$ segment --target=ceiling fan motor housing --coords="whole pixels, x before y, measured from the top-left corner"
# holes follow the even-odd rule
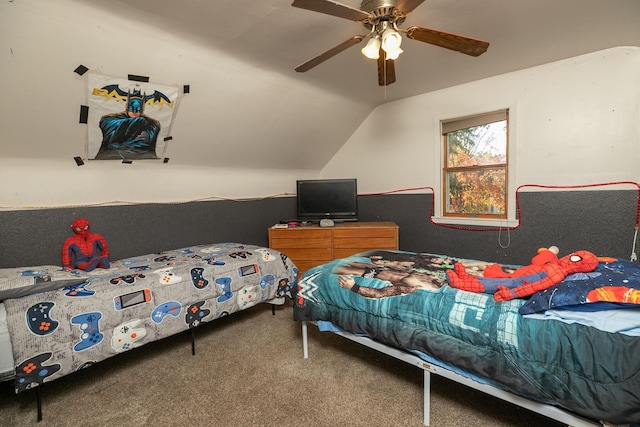
[[[395,8],[399,0],[362,0],[360,8],[362,10],[371,13],[379,9],[388,9]]]
[[[406,15],[396,10],[396,6],[399,0],[363,0],[361,4],[360,9],[371,14],[372,18],[365,20],[367,21],[362,22],[365,27],[370,30],[382,22],[388,22],[395,26],[400,24],[405,20]],[[379,31],[382,32],[384,28]]]

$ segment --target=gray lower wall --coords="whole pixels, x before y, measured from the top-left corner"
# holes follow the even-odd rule
[[[360,197],[359,203],[362,221],[387,219],[394,220],[400,227],[400,245],[403,250],[444,254],[458,257],[527,265],[539,247],[559,246],[561,256],[577,250],[588,250],[599,256],[609,256],[629,259],[632,249],[638,205],[638,191],[597,191],[541,192],[519,193],[520,226],[512,230],[492,231],[465,231],[434,225],[429,218],[432,202],[432,195],[382,196],[389,198],[390,202],[382,202],[380,198]]]
[[[8,267],[50,264],[61,264],[61,251],[64,241],[73,234],[70,226],[75,218],[84,217],[89,220],[92,232],[103,235],[109,245],[110,259],[114,260],[193,245],[217,242],[234,242],[258,244],[266,246],[268,242],[267,228],[280,218],[295,216],[295,199],[285,198],[246,202],[218,201],[168,205],[164,204],[152,204],[45,210],[0,211],[0,267]]]
[[[513,230],[479,232],[453,229],[435,225],[429,219],[433,196],[420,194],[359,197],[360,221],[395,221],[400,227],[400,248],[407,251],[428,252],[508,263],[527,264],[539,247],[558,245],[562,255],[584,248],[600,255],[629,258],[632,249],[634,228],[638,206],[638,191],[543,192],[521,193],[519,197],[521,226]],[[216,201],[169,205],[165,204],[36,210],[0,211],[0,268],[61,263],[61,249],[65,239],[73,235],[70,226],[76,217],[86,217],[91,223],[91,230],[104,236],[108,243],[112,260],[204,243],[235,242],[262,245],[268,245],[267,228],[278,221],[295,218],[295,198],[289,197],[244,202]]]

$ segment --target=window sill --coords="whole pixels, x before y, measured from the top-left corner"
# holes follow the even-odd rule
[[[474,218],[461,218],[437,216],[432,216],[432,221],[437,224],[457,225],[464,226],[475,226],[498,227],[511,228],[519,226],[519,220],[513,219]]]

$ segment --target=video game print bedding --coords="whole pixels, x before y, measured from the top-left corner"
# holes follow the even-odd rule
[[[335,261],[307,270],[299,284],[294,301],[294,319],[301,321],[326,321],[346,331],[367,335],[371,339],[427,357],[429,361],[467,376],[536,401],[557,406],[594,420],[602,420],[616,424],[639,423],[640,417],[640,337],[608,332],[580,324],[527,318],[518,312],[527,301],[521,298],[499,303],[490,294],[466,292],[449,286],[446,281],[446,270],[452,268],[455,261],[461,261],[469,274],[480,274],[487,263],[479,261],[457,260],[439,255],[393,251],[371,251]],[[619,272],[620,283],[630,283],[623,270]]]
[[[25,283],[31,283],[32,294],[4,300],[15,365],[15,389],[17,393],[68,374],[115,355],[174,334],[266,301],[281,303],[295,282],[298,272],[292,261],[282,254],[272,249],[234,243],[196,246],[112,262],[110,269],[97,269],[90,272],[47,272],[47,268],[3,269],[5,291],[26,293]],[[36,283],[47,284],[43,292]],[[59,286],[50,288],[56,281]],[[25,282],[18,277],[28,277]],[[78,276],[70,279],[69,274]]]

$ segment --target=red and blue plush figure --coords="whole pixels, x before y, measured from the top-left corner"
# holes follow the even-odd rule
[[[493,294],[496,301],[507,301],[516,298],[523,298],[550,287],[560,282],[568,275],[574,273],[584,273],[592,271],[597,267],[599,260],[593,253],[586,251],[577,251],[561,258],[557,257],[557,248],[553,247],[547,249],[541,249],[532,260],[531,264],[520,268],[508,274],[497,264],[493,264],[486,267],[482,277],[473,276],[468,274],[461,263],[455,263],[453,271],[448,269],[447,274],[450,286],[472,292],[480,292]]]
[[[84,218],[78,218],[72,223],[71,227],[75,235],[66,239],[62,249],[62,263],[65,268],[70,269],[79,269],[87,271],[91,271],[97,267],[102,268],[109,268],[110,264],[108,258],[108,246],[105,239],[100,235],[89,231],[90,224],[88,220]]]

